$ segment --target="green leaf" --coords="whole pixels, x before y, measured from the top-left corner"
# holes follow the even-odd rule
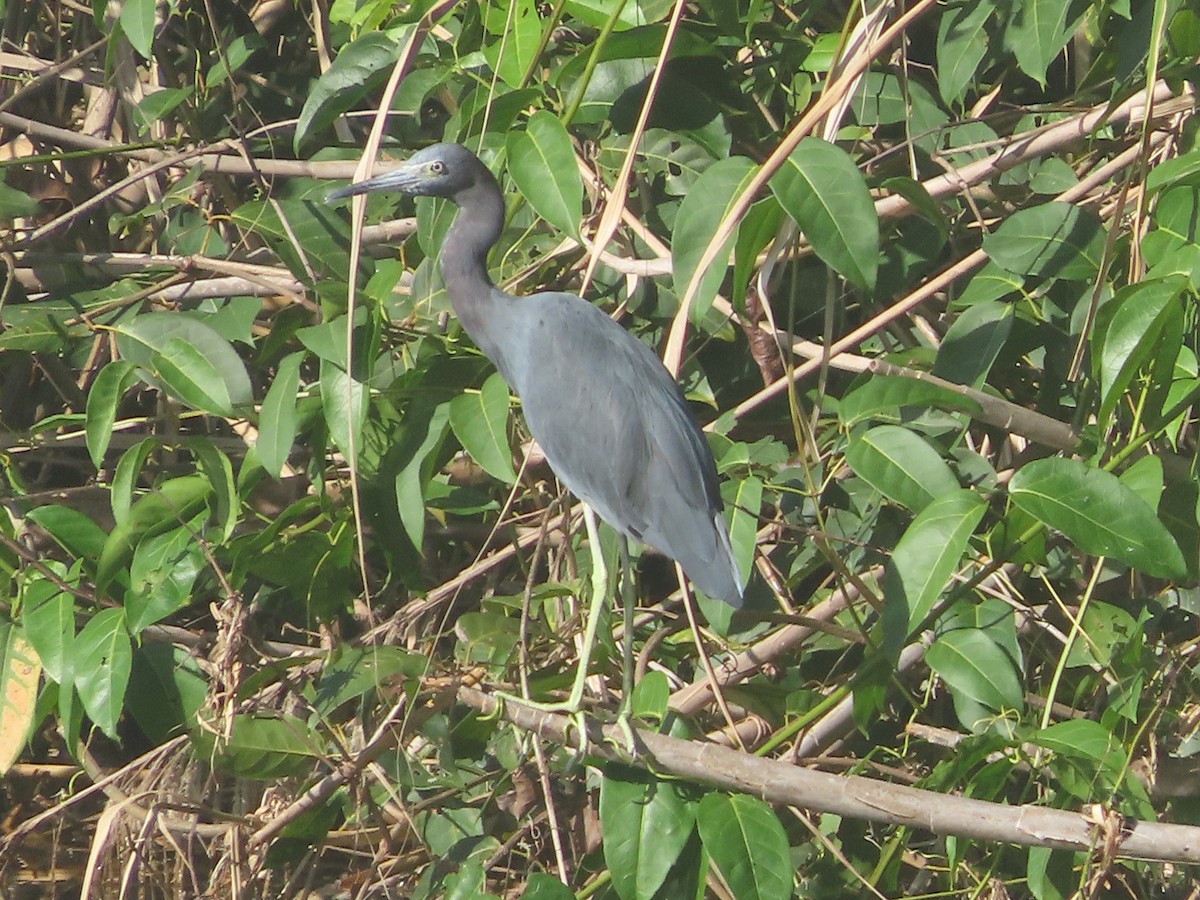
[[[121,29],[133,47],[143,59],[150,60],[154,33],[156,4],[155,0],[127,0],[120,7],[119,21]]]
[[[967,308],[956,318],[947,331],[938,352],[933,368],[933,374],[952,382],[978,388],[986,382],[987,376],[1011,333],[1014,319],[1014,305],[993,301],[982,301]]]
[[[166,533],[149,535],[139,542],[133,554],[130,570],[130,590],[126,593],[125,605],[129,631],[134,635],[175,612],[190,601],[192,587],[200,572],[207,563],[193,527],[183,527]]]
[[[205,476],[191,475],[168,480],[133,504],[125,521],[119,523],[108,536],[97,562],[96,587],[102,593],[128,560],[142,537],[159,533],[190,521],[205,504],[212,493],[212,485]]]
[[[700,176],[694,187],[684,196],[674,223],[671,244],[674,290],[681,297],[695,276],[700,258],[724,217],[756,167],[751,161],[743,157],[734,156],[720,160],[707,168]],[[723,281],[736,238],[736,232],[718,253],[702,276],[693,301],[693,317],[701,317],[707,312]]]
[[[149,129],[153,124],[166,116],[184,102],[191,98],[194,93],[191,89],[181,88],[160,88],[140,101],[134,109],[134,119],[143,131]]]
[[[498,373],[492,373],[479,391],[466,391],[449,402],[449,424],[455,435],[469,455],[488,473],[507,484],[515,483],[516,475],[512,462],[512,454],[508,440],[508,426],[510,414],[510,397],[508,385]]]
[[[990,259],[971,279],[952,305],[958,307],[966,307],[977,303],[1023,296],[1024,279],[1005,270]]]
[[[118,406],[126,390],[133,384],[137,376],[135,366],[127,360],[115,360],[101,369],[93,383],[87,399],[85,432],[88,451],[94,465],[100,469],[112,435]]]
[[[47,319],[43,318],[36,322],[26,323],[24,328],[15,329],[18,335],[13,335],[12,322],[0,336],[0,349],[21,349],[20,344],[23,339],[32,345],[24,349],[38,349],[43,341],[57,343],[61,338],[61,333],[52,328]],[[10,221],[15,218],[36,216],[39,209],[37,201],[22,191],[0,182],[0,221]],[[23,332],[24,337],[16,337]]]
[[[118,525],[126,522],[133,503],[137,495],[141,472],[151,452],[160,445],[155,438],[145,438],[127,450],[119,459],[113,475],[110,498],[114,519]]]
[[[600,784],[600,821],[605,862],[612,875],[614,889],[622,900],[652,897],[663,883],[694,830],[696,818],[696,803],[686,798],[684,786],[678,782],[661,780],[650,774],[609,766]]]
[[[730,300],[741,309],[752,278],[757,274],[759,268],[758,257],[762,250],[768,246],[778,233],[784,217],[784,211],[774,196],[767,196],[755,203],[739,223],[734,246],[734,262]]]
[[[576,894],[555,876],[540,872],[531,874],[526,881],[525,889],[521,895],[521,900],[576,900]]]
[[[350,43],[343,45],[330,66],[308,90],[306,99],[297,122],[293,140],[293,149],[298,155],[305,143],[329,125],[340,115],[355,106],[359,100],[385,79],[397,60],[405,38],[394,31],[370,31]]]
[[[0,777],[4,776],[16,761],[24,749],[37,722],[38,694],[41,666],[37,653],[20,628],[0,619]]]
[[[900,422],[903,407],[930,407],[976,415],[980,410],[978,403],[947,387],[931,382],[908,377],[872,375],[858,383],[842,400],[838,408],[839,419],[847,428],[867,419],[877,418]]]
[[[230,460],[207,438],[192,438],[186,442],[186,448],[196,457],[203,475],[207,478],[212,491],[212,519],[219,528],[219,536],[222,541],[228,539],[236,526],[240,502]]]
[[[152,372],[167,391],[193,408],[221,416],[234,416],[234,410],[221,371],[205,356],[191,344],[181,338],[171,338],[162,350],[151,355]]]
[[[247,30],[224,43],[222,50],[206,73],[204,81],[206,88],[210,91],[222,84],[233,74],[240,70],[255,52],[265,48],[265,41],[255,30]]]
[[[138,366],[143,378],[199,409],[225,415],[233,414],[233,407],[250,403],[252,399],[252,388],[243,362],[229,342],[208,325],[196,319],[174,314],[155,313],[142,315],[116,326],[118,348],[122,357]]]
[[[981,0],[972,0],[967,3],[949,7],[941,14],[937,39],[937,83],[941,97],[948,106],[960,100],[988,50],[988,37],[986,26],[995,8],[995,4]]]
[[[427,672],[428,660],[421,654],[390,645],[382,645],[356,648],[339,643],[324,663],[313,684],[315,694],[314,707],[323,714],[332,715],[336,709],[349,701],[370,693],[404,677],[419,678]]]
[[[914,629],[920,626],[938,599],[952,583],[951,578],[960,563],[971,536],[986,510],[986,504],[974,493],[961,489],[933,500],[914,519],[896,545],[885,567],[884,595],[886,604],[883,619],[885,649],[895,656]]]
[[[48,677],[58,684],[62,684],[69,670],[68,659],[72,652],[75,634],[73,597],[48,580],[31,578],[23,593],[22,602],[22,623],[25,635],[34,648]]]
[[[1063,202],[1052,202],[1021,210],[1006,218],[997,229],[983,238],[983,249],[994,262],[1013,274],[1070,280],[1090,280],[1096,277],[1103,255],[1105,236],[1098,217],[1093,213],[1075,204]]]
[[[846,460],[859,476],[885,496],[917,513],[924,509],[936,498],[959,490],[959,482],[950,467],[935,449],[913,431],[899,426],[881,425],[862,433],[852,440],[846,451]]]
[[[26,517],[41,527],[57,542],[73,556],[79,559],[90,560],[98,556],[107,538],[107,534],[87,515],[73,508],[59,505],[37,507],[27,513]]]
[[[1121,648],[1127,646],[1137,632],[1137,624],[1132,615],[1120,607],[1094,600],[1080,614],[1081,632],[1069,649],[1065,663],[1069,667],[1080,667],[1108,666],[1113,662],[1114,654]]]
[[[1153,166],[1147,174],[1145,182],[1145,188],[1147,192],[1153,194],[1165,188],[1190,180],[1193,175],[1200,171],[1200,149],[1193,149],[1175,158],[1163,161]]]
[[[351,447],[355,453],[361,453],[363,449],[362,434],[368,411],[368,399],[367,386],[351,377],[342,366],[322,358],[319,365],[319,378],[322,406],[327,426],[333,442],[346,457],[352,456]]]
[[[420,443],[413,450],[408,462],[395,478],[395,488],[398,511],[406,533],[416,550],[422,551],[425,522],[425,510],[424,487],[430,476],[430,460],[437,454],[449,430],[450,403],[442,403],[433,411],[427,422],[427,428],[420,437]]]
[[[193,729],[192,736],[200,756],[213,759],[222,769],[240,777],[268,780],[312,774],[314,767],[325,755],[313,739],[311,728],[298,718],[282,714],[272,717],[242,714],[235,716],[230,739],[215,748],[212,732],[205,729]]]
[[[135,649],[130,680],[126,693],[127,707],[140,728],[153,743],[160,744],[192,727],[206,698],[207,682],[189,651],[169,645],[146,642]]]
[[[499,37],[483,48],[483,54],[492,69],[501,80],[514,89],[522,87],[526,73],[530,71],[541,42],[541,23],[534,0],[515,0],[509,3],[486,6],[484,20],[490,32]]]
[[[1164,324],[1177,311],[1178,299],[1186,285],[1186,280],[1179,277],[1170,277],[1160,281],[1144,281],[1121,290],[1111,302],[1117,305],[1104,332],[1098,355],[1099,378],[1101,387],[1101,402],[1097,421],[1108,423],[1117,404],[1137,373],[1161,351],[1160,337]]]
[[[1101,725],[1097,722],[1085,719],[1075,719],[1054,724],[1035,733],[1032,737],[1032,742],[1060,754],[1086,758],[1103,763],[1114,745],[1113,736]]]
[[[1079,20],[1088,8],[1072,0],[1023,0],[1011,7],[1011,18],[1003,31],[1005,45],[1014,55],[1023,72],[1044,87],[1048,67],[1062,51],[1075,31]]]
[[[730,795],[713,792],[706,795],[699,804],[697,825],[705,849],[727,885],[732,896],[749,900],[787,900],[793,896],[793,869],[787,835],[772,808],[760,799],[742,794]]]
[[[974,629],[956,629],[943,634],[926,650],[926,660],[931,670],[944,680],[953,692],[959,693],[994,712],[1024,709],[1023,689],[1013,661],[1007,652],[995,643],[986,632]],[[962,722],[969,728],[974,728],[975,722]]]
[[[583,187],[570,135],[557,117],[548,111],[540,110],[531,115],[524,131],[510,131],[506,139],[509,173],[517,187],[540,217],[566,234],[579,240],[579,228],[583,213]]]
[[[298,352],[289,355],[280,362],[273,381],[264,398],[259,419],[259,436],[255,445],[259,460],[265,471],[277,480],[292,450],[297,432],[296,404],[300,381],[300,366],[305,354]]]
[[[1182,578],[1186,572],[1182,555],[1172,536],[1151,508],[1133,491],[1112,474],[1074,459],[1048,458],[1033,461],[1020,469],[1009,482],[1009,494],[1014,504],[1044,524],[1061,532],[1081,550],[1090,555],[1110,557],[1155,577]]]
[[[346,251],[349,241],[349,227],[337,205],[303,199],[281,197],[276,199],[248,201],[229,213],[233,223],[258,237],[269,246],[295,277],[333,299],[338,306],[344,306],[346,299],[345,287],[349,272],[350,260]]]
[[[743,580],[747,580],[753,570],[759,520],[763,499],[763,481],[755,475],[733,481],[727,481],[721,486],[726,508],[731,511],[729,536],[738,570]]]
[[[96,614],[79,633],[75,642],[75,687],[87,713],[95,725],[111,738],[117,739],[116,726],[122,710],[132,664],[132,647],[125,622],[124,609],[105,609]]]
[[[803,140],[770,182],[771,189],[785,210],[797,223],[820,258],[859,288],[869,291],[874,287],[880,254],[878,218],[866,184],[856,165],[843,150],[821,139],[810,137]]]

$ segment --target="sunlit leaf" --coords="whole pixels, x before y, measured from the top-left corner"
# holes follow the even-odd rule
[[[771,188],[781,205],[797,223],[821,259],[858,287],[870,291],[874,286],[879,260],[879,230],[874,205],[862,175],[845,151],[820,139],[810,137],[802,141],[770,182]]]
[[[1186,571],[1181,553],[1173,538],[1152,509],[1114,475],[1075,459],[1048,458],[1033,461],[1022,467],[1009,482],[1009,494],[1015,504],[1045,524],[1063,533],[1081,550],[1092,555],[1111,557],[1148,574],[1165,578],[1182,578]]]

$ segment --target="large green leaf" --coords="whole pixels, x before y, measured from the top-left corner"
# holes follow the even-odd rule
[[[768,804],[757,798],[739,794],[731,796],[712,791],[700,801],[697,817],[698,829],[706,851],[734,897],[750,900],[785,900],[793,896],[793,876],[788,837],[777,816]]]
[[[223,379],[222,371],[201,352],[186,340],[176,337],[167,341],[162,350],[154,353],[151,358],[152,370],[168,391],[193,408],[231,417],[234,411],[229,392]]]
[[[403,469],[395,476],[395,493],[398,511],[403,527],[414,547],[419,551],[423,548],[425,520],[425,484],[429,481],[431,467],[430,462],[437,454],[449,430],[450,406],[448,402],[439,405],[424,423],[426,429],[423,434],[416,436],[419,440]]]
[[[1022,71],[1042,85],[1046,84],[1047,68],[1062,51],[1074,33],[1079,20],[1089,7],[1074,0],[1022,0],[1010,6],[1010,18],[1003,32],[1006,46],[1014,54]]]
[[[649,898],[655,895],[683,850],[695,826],[697,810],[695,801],[688,798],[683,785],[675,781],[661,780],[651,774],[610,767],[600,784],[600,821],[605,861],[613,877],[613,886],[621,900]]]
[[[874,375],[861,381],[842,400],[838,407],[839,419],[848,427],[870,418],[900,422],[904,407],[928,407],[977,414],[980,409],[977,402],[948,387],[932,382],[909,377]]]
[[[976,629],[955,629],[942,634],[926,651],[926,661],[932,670],[948,684],[952,690],[997,713],[1006,709],[1019,710],[1024,707],[1023,689],[1012,659],[986,632]],[[973,727],[975,723],[963,722],[968,727]]]
[[[107,538],[105,532],[97,525],[95,521],[81,511],[63,505],[49,505],[30,510],[25,516],[40,526],[57,542],[76,558],[87,560],[94,559],[101,551]]]
[[[1177,276],[1158,281],[1142,282],[1120,291],[1111,303],[1118,305],[1109,320],[1099,347],[1098,360],[1101,400],[1098,421],[1108,423],[1115,408],[1137,372],[1148,362],[1156,358],[1163,348],[1159,339],[1164,325],[1170,317],[1180,313],[1178,299],[1186,285],[1186,280]]]
[[[276,370],[275,377],[264,399],[260,413],[258,439],[255,444],[259,461],[267,473],[278,479],[292,449],[297,434],[297,415],[296,406],[300,380],[300,365],[304,357],[303,353],[292,353],[283,359]]]
[[[513,484],[516,480],[508,438],[508,426],[510,418],[510,397],[508,385],[498,373],[492,373],[479,391],[467,390],[449,403],[449,423],[457,438],[472,458],[488,473],[507,484]]]
[[[200,475],[188,475],[166,481],[134,503],[124,521],[118,523],[108,536],[97,562],[96,586],[101,592],[117,576],[143,536],[158,534],[191,520],[212,496],[213,488],[209,479]]]
[[[132,362],[125,360],[116,360],[105,366],[97,375],[88,394],[86,410],[86,441],[90,457],[97,468],[101,466],[112,435],[118,406],[125,392],[136,379],[136,368]]]
[[[570,136],[558,117],[542,109],[531,116],[524,131],[509,131],[506,141],[509,174],[523,195],[541,217],[564,233],[578,239],[583,207],[583,188]]]
[[[986,26],[995,9],[995,5],[987,0],[970,0],[970,2],[949,6],[940,17],[937,41],[938,87],[943,101],[950,105],[961,99],[966,88],[975,74],[987,51],[989,42]]]
[[[373,88],[384,80],[398,58],[402,42],[393,31],[370,31],[350,43],[343,45],[330,66],[309,89],[293,135],[293,150],[299,154],[303,144],[333,122],[338,116],[350,109]]]
[[[1096,277],[1103,255],[1105,236],[1097,216],[1085,208],[1067,202],[1051,202],[1019,211],[1006,218],[995,231],[983,237],[983,249],[994,262],[1013,274],[1074,280],[1090,280]]]
[[[885,567],[884,645],[894,656],[914,629],[921,624],[939,598],[951,585],[951,577],[960,564],[970,538],[986,509],[986,504],[974,493],[961,489],[934,499],[914,519],[896,545]]]
[[[22,623],[25,636],[35,649],[47,676],[56,683],[62,684],[69,669],[68,658],[72,653],[75,634],[75,624],[73,600],[72,596],[47,579],[30,579],[26,586],[22,600]]]
[[[1009,494],[1014,504],[1044,524],[1061,532],[1085,553],[1112,558],[1156,577],[1181,578],[1187,573],[1182,555],[1172,536],[1151,508],[1133,491],[1112,474],[1075,459],[1049,458],[1033,461],[1020,469],[1009,482]]]
[[[933,368],[933,374],[952,382],[977,388],[981,387],[1012,331],[1014,319],[1014,305],[995,301],[982,301],[965,309],[953,322],[944,337]]]
[[[366,385],[350,376],[342,366],[321,358],[319,368],[321,399],[326,423],[334,443],[345,456],[361,453],[363,448],[362,434],[368,411],[368,393]]]
[[[184,527],[158,534],[148,535],[140,541],[134,551],[130,566],[130,589],[124,598],[129,632],[136,635],[149,626],[165,618],[190,602],[192,586],[206,564],[206,558],[191,524]]]
[[[119,19],[121,30],[128,39],[131,46],[146,60],[150,59],[155,27],[156,7],[156,0],[127,0],[120,6]]]
[[[75,687],[89,717],[109,737],[117,739],[116,725],[122,710],[132,664],[132,646],[127,628],[124,609],[110,609],[99,611],[81,630],[75,641]]]
[[[262,716],[240,714],[235,716],[230,738],[216,747],[212,729],[195,729],[191,734],[201,756],[212,760],[223,769],[240,777],[266,780],[312,774],[314,767],[325,755],[313,737],[312,728],[302,720],[290,715]]]
[[[227,340],[205,323],[187,316],[157,313],[144,314],[117,326],[117,344],[123,358],[138,366],[143,378],[198,409],[220,415],[233,416],[235,406],[249,403],[252,398],[252,388],[244,363]]]
[[[135,648],[131,675],[126,694],[126,706],[138,725],[151,741],[162,743],[195,725],[197,713],[205,701],[208,683],[189,650],[168,645],[145,642]]]
[[[797,223],[821,259],[859,288],[869,291],[874,287],[879,259],[879,225],[873,202],[861,173],[845,151],[821,139],[811,137],[803,140],[770,182],[771,189],[785,210]]]
[[[492,69],[501,80],[514,89],[522,87],[540,48],[542,26],[534,0],[515,0],[504,4],[486,5],[481,8],[485,25],[494,37],[483,49],[483,54]]]
[[[701,174],[696,184],[684,197],[675,220],[671,244],[674,289],[681,297],[695,276],[697,266],[705,249],[734,200],[740,195],[747,180],[756,167],[750,160],[735,156],[717,161]],[[736,232],[716,256],[703,274],[693,300],[692,314],[697,318],[707,312],[724,278],[736,237]]]
[[[956,476],[937,451],[913,431],[899,426],[881,425],[856,436],[846,449],[846,459],[857,474],[887,497],[918,513],[937,497],[957,491],[960,486]]]

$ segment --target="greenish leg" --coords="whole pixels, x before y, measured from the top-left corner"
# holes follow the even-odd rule
[[[585,503],[582,508],[592,562],[591,593],[584,637],[578,659],[576,676],[568,698],[564,701],[553,703],[541,703],[501,692],[497,693],[502,699],[507,697],[543,711],[567,713],[571,720],[570,728],[575,728],[580,736],[579,755],[586,753],[587,739],[582,703],[587,681],[591,655],[595,646],[597,630],[608,591],[608,575],[599,536],[598,524],[593,510]],[[626,655],[630,655],[632,649],[629,645]],[[631,670],[626,677],[630,681],[632,677]],[[632,607],[626,615],[632,617]],[[632,732],[628,736],[632,747]]]
[[[619,537],[620,565],[620,587],[623,611],[623,639],[622,694],[617,719],[617,725],[626,741],[626,747],[631,756],[637,756],[636,744],[631,724],[634,668],[633,643],[634,639],[634,618],[635,596],[633,572],[630,562],[627,538],[622,533]]]

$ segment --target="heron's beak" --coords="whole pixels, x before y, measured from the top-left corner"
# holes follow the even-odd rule
[[[366,180],[350,184],[329,193],[326,197],[327,203],[351,196],[373,192],[395,192],[409,194],[415,194],[422,179],[423,168],[419,164],[415,165],[405,161],[389,171]]]

